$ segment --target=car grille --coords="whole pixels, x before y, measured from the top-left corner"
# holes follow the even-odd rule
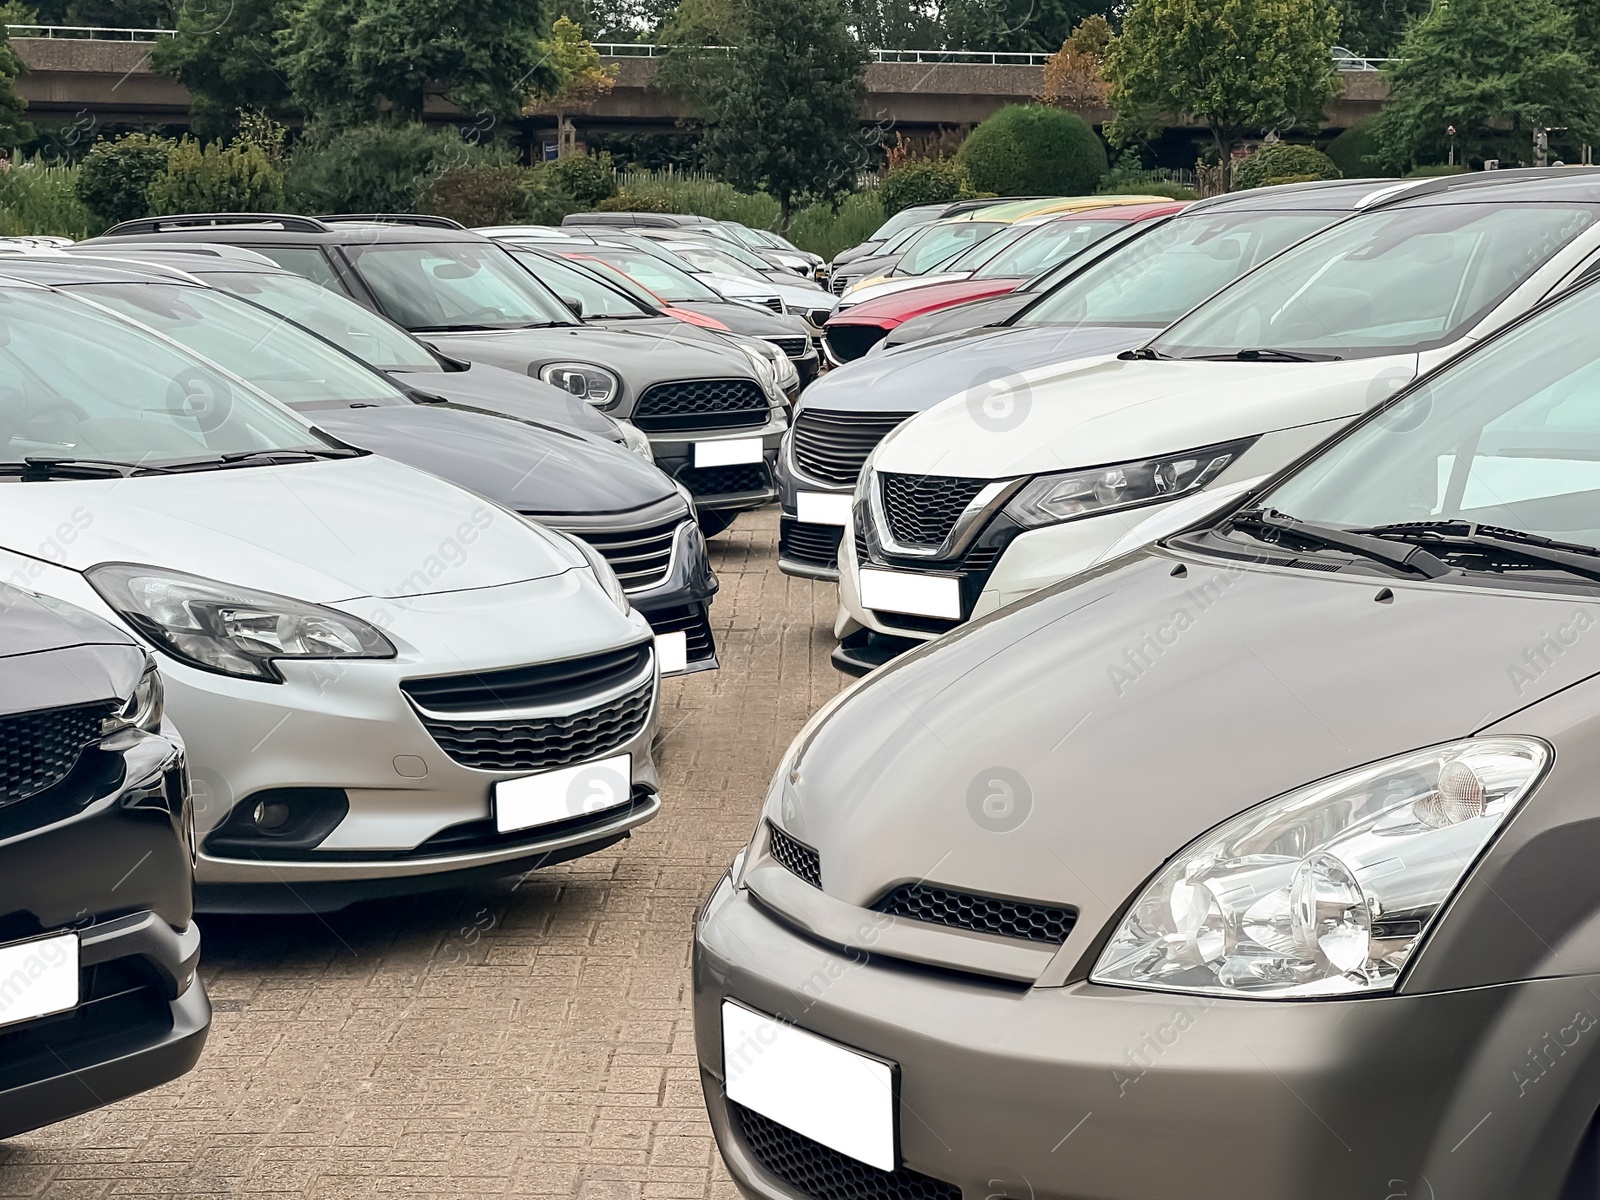
[[[877,343],[887,336],[888,330],[881,326],[849,323],[841,324],[829,324],[825,329],[824,335],[835,358],[841,362],[853,361],[863,356]]]
[[[820,888],[820,857],[817,851],[803,844],[769,822],[769,843],[771,856],[798,877],[815,887]]]
[[[673,547],[684,518],[680,516],[669,522],[643,528],[600,531],[568,531],[579,537],[602,555],[611,566],[626,591],[635,592],[658,585],[666,579],[670,569]]]
[[[696,497],[724,495],[767,490],[771,487],[771,477],[768,467],[764,463],[702,468],[686,468],[676,476]]]
[[[655,633],[660,634],[685,632],[687,660],[691,667],[715,658],[715,643],[708,615],[703,605],[687,605],[657,611],[646,614]]]
[[[461,766],[490,771],[536,771],[566,766],[598,758],[622,747],[639,735],[648,721],[656,682],[651,677],[631,691],[606,703],[567,716],[454,722],[423,715],[422,722],[442,750]]]
[[[765,340],[783,351],[785,355],[791,358],[804,358],[810,346],[810,338],[804,335],[790,337],[773,337]]]
[[[811,478],[840,486],[854,487],[869,455],[886,436],[912,415],[908,413],[875,413],[855,414],[803,408],[796,414],[791,444],[795,465]]]
[[[818,307],[808,311],[806,318],[812,326],[820,329],[832,315],[832,308],[826,307]]]
[[[405,680],[400,687],[420,708],[439,715],[495,713],[502,710],[564,705],[622,686],[645,669],[653,652],[648,642],[600,654],[485,673]]]
[[[844,530],[839,527],[784,520],[780,526],[779,552],[780,558],[829,569],[836,569]]]
[[[1056,945],[1062,944],[1074,926],[1076,910],[967,893],[921,883],[902,885],[892,890],[871,907],[878,912],[978,932]]]
[[[778,314],[782,315],[785,311],[783,303],[781,299],[777,297],[767,297],[761,301],[762,304]]]
[[[989,480],[934,476],[917,476],[884,473],[878,476],[885,515],[892,535],[901,544],[938,547],[945,541],[961,515],[976,496],[989,484]]]
[[[834,1150],[730,1100],[729,1109],[750,1152],[765,1169],[811,1200],[960,1200],[962,1192],[957,1186],[903,1167],[888,1173]]]
[[[835,274],[830,281],[830,289],[836,295],[841,295],[854,280],[852,277]]]
[[[658,384],[646,389],[635,408],[631,419],[640,429],[661,432],[763,425],[769,417],[769,404],[759,385],[751,380],[723,379]]]
[[[84,749],[98,741],[102,723],[111,711],[106,704],[93,705],[26,713],[0,718],[0,808],[19,802],[45,791],[65,778],[77,764]]]

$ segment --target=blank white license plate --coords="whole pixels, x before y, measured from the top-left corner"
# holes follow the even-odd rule
[[[911,615],[958,620],[962,614],[959,580],[955,578],[919,575],[862,568],[858,573],[859,592],[863,606],[870,609]]]
[[[687,634],[683,631],[655,635],[655,648],[662,675],[683,672],[687,666]]]
[[[722,1007],[725,1090],[729,1099],[826,1146],[885,1171],[895,1170],[895,1144],[893,1066],[725,1000]]]
[[[853,495],[846,493],[819,493],[802,491],[797,494],[797,514],[799,522],[844,527],[848,527],[852,518]]]
[[[605,759],[531,776],[497,782],[492,789],[498,832],[508,833],[598,812],[628,803],[631,797],[631,755],[624,754]]]
[[[741,439],[731,439],[694,443],[694,466],[698,468],[759,463],[763,458],[762,438]]]
[[[0,1027],[73,1009],[79,1002],[79,940],[77,934],[65,934],[0,948]]]

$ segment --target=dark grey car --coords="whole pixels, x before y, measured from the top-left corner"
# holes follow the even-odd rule
[[[804,730],[778,769],[756,834],[697,922],[695,996],[698,1052],[711,1118],[729,1170],[749,1197],[1094,1197],[1105,1200],[1595,1199],[1600,1131],[1600,795],[1600,319],[1600,284],[1526,318],[1387,403],[1222,516],[1052,588],[904,658],[839,699]]]
[[[658,465],[693,491],[707,532],[725,527],[737,512],[763,505],[775,495],[771,468],[786,422],[784,398],[764,358],[659,331],[588,327],[498,245],[472,232],[404,219],[311,218],[276,214],[192,214],[124,222],[90,244],[103,247],[130,241],[206,241],[247,247],[383,313],[449,356],[523,372],[564,388],[611,415],[629,420],[649,435]]]

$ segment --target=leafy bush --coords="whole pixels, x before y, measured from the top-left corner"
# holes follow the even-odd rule
[[[595,211],[612,212],[648,212],[669,213],[677,211],[671,201],[663,194],[636,192],[625,188],[594,205]]]
[[[979,193],[991,192],[999,196],[1046,195],[1069,195],[1092,194],[1108,169],[1106,148],[1092,128],[1078,116],[1061,110],[1037,105],[1009,105],[977,126],[958,150],[957,161],[965,169],[973,189]]]
[[[556,189],[570,197],[580,210],[593,210],[602,202],[616,195],[618,188],[613,164],[609,154],[602,152],[598,154],[573,154],[544,165],[543,170],[547,173]]]
[[[522,182],[527,171],[519,167],[469,163],[449,167],[428,178],[420,192],[418,211],[449,217],[469,227],[506,224],[521,220],[528,203]]]
[[[975,195],[962,165],[952,160],[913,159],[895,166],[886,172],[880,185],[878,194],[886,219],[905,209],[925,204],[953,201]]]
[[[1163,168],[1146,169],[1138,152],[1131,148],[1123,151],[1111,169],[1100,181],[1096,194],[1107,195],[1143,195],[1162,196],[1177,200],[1193,200],[1199,197],[1194,188],[1174,178],[1172,172]]]
[[[148,192],[151,185],[166,172],[170,154],[175,145],[170,139],[139,133],[130,133],[114,140],[101,140],[93,146],[81,164],[75,178],[75,194],[87,209],[107,223],[114,223],[149,215]]]
[[[1417,167],[1407,173],[1404,177],[1409,179],[1443,177],[1470,173],[1466,166],[1452,166],[1444,164],[1436,164]]]
[[[1387,177],[1393,172],[1371,160],[1379,151],[1376,141],[1365,124],[1358,124],[1342,132],[1327,145],[1325,152],[1345,178]]]
[[[504,156],[470,144],[451,130],[429,130],[419,123],[361,125],[330,134],[313,133],[291,154],[283,182],[288,203],[296,211],[315,213],[410,212],[418,207],[422,190],[431,177],[450,167],[473,162],[495,163]]]
[[[820,203],[808,206],[793,214],[788,236],[799,248],[830,259],[840,252],[866,240],[886,219],[878,192],[870,191],[855,194],[847,198],[836,208]]]
[[[1234,168],[1232,176],[1233,190],[1246,190],[1298,180],[1302,177],[1307,180],[1336,179],[1342,177],[1339,168],[1328,156],[1309,146],[1280,143],[1261,148]]]
[[[281,210],[284,203],[283,177],[259,146],[238,140],[227,145],[215,141],[203,147],[194,138],[186,136],[170,152],[166,171],[150,185],[147,196],[151,212],[157,215],[190,212],[268,212]]]
[[[81,239],[94,236],[103,231],[108,222],[89,209],[80,197],[77,186],[82,166],[46,165],[36,159],[14,164],[11,170],[0,172],[0,236],[51,235]]]

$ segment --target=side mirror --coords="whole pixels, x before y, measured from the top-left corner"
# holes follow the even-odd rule
[[[569,296],[562,296],[561,299],[568,309],[578,318],[582,318],[584,314],[584,308],[582,300],[580,298]]]

